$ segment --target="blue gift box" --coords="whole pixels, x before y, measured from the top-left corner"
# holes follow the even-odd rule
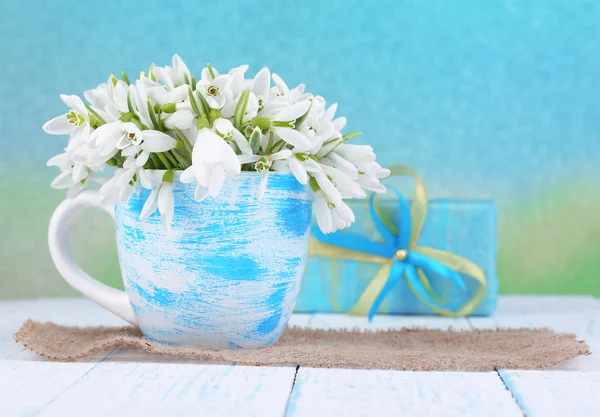
[[[417,243],[421,247],[429,247],[453,253],[473,262],[484,271],[487,283],[483,299],[471,315],[491,315],[495,309],[498,292],[498,283],[496,273],[497,239],[497,210],[493,200],[466,200],[440,199],[430,201],[425,223]],[[352,309],[382,266],[377,263],[345,259],[333,259],[317,256],[310,256],[307,264],[295,310],[297,312],[317,312],[346,313]],[[379,313],[434,314],[433,310],[419,299],[404,279],[401,279],[386,296],[378,311]],[[465,274],[461,275],[467,291],[462,290],[451,281],[435,274],[428,274],[432,288],[444,306],[463,305],[474,296],[480,285],[476,280]],[[368,200],[354,200],[349,203],[355,214],[357,220],[351,227],[337,232],[338,234],[359,236],[372,241],[381,241],[381,237],[370,216]],[[399,227],[398,200],[381,200],[381,210],[387,212],[395,225]]]

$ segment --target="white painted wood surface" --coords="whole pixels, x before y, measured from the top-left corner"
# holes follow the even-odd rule
[[[250,367],[222,365],[164,364],[132,363],[101,363],[39,413],[39,417],[63,417],[67,415],[92,417],[173,416],[181,417],[192,416],[212,417],[235,416],[280,417],[284,414],[296,371],[295,367]]]
[[[600,416],[600,402],[598,396],[600,392],[600,372],[576,372],[558,371],[554,372],[538,371],[500,371],[500,374],[506,385],[514,394],[515,398],[527,417],[563,417],[582,416],[591,417]]]
[[[38,361],[18,360],[0,360],[0,416],[4,417],[23,416],[35,416],[62,394],[70,388],[98,363],[58,363]],[[69,414],[65,409],[65,416]]]
[[[246,367],[204,363],[148,354],[128,349],[106,352],[76,363],[49,362],[27,351],[13,341],[11,336],[27,318],[69,325],[92,325],[119,326],[125,323],[88,300],[78,299],[0,301],[0,417],[31,416],[109,415],[113,417],[142,415],[149,417],[169,415],[275,416],[389,416],[462,416],[466,415],[589,416],[600,415],[594,393],[600,392],[600,362],[598,355],[575,358],[552,369],[541,371],[521,371],[499,370],[504,380],[496,373],[455,373],[311,369],[288,367]],[[292,317],[291,325],[314,328],[355,328],[370,330],[409,327],[445,329],[452,327],[456,329],[510,327],[549,327],[561,332],[569,332],[588,342],[593,350],[600,350],[600,301],[592,297],[554,297],[511,296],[501,297],[496,315],[492,318],[451,319],[436,317],[404,316],[377,316],[371,324],[364,318],[341,315],[305,314]]]
[[[510,393],[499,380],[496,372],[481,373],[366,371],[343,369],[323,369],[301,368],[298,373],[295,386],[290,401],[287,417],[339,416],[350,417],[374,416],[381,417],[452,416],[479,416],[521,417],[522,413]]]

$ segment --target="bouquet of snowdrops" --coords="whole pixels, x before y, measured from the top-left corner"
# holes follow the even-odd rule
[[[61,172],[52,183],[53,188],[68,189],[68,196],[73,197],[91,181],[100,182],[105,204],[113,204],[128,201],[138,182],[145,188],[152,188],[145,170],[164,170],[161,184],[152,191],[141,213],[142,220],[158,209],[165,228],[169,228],[175,210],[172,189],[174,171],[181,170],[181,182],[196,184],[195,199],[199,202],[208,197],[218,195],[224,182],[244,171],[256,171],[262,176],[256,198],[261,198],[266,188],[270,171],[290,171],[300,183],[310,185],[315,197],[314,203],[319,226],[325,234],[349,226],[354,220],[354,215],[343,199],[365,197],[365,190],[385,192],[380,180],[390,173],[379,165],[371,147],[346,143],[361,134],[357,132],[341,134],[347,120],[343,117],[335,118],[337,104],[327,107],[324,98],[304,92],[304,84],[290,89],[280,77],[263,67],[253,79],[246,79],[247,64],[233,69],[226,74],[220,74],[210,65],[203,69],[199,81],[193,76],[179,56],[174,55],[171,66],[159,67],[152,65],[148,73],[142,72],[133,84],[123,72],[121,81],[111,75],[107,82],[84,93],[87,104],[76,95],[60,95],[70,111],[49,121],[43,127],[47,133],[71,135],[64,153],[49,159],[48,165],[60,167]],[[100,173],[108,166],[115,167],[114,173],[109,179]]]

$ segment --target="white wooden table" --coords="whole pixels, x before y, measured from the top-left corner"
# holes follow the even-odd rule
[[[0,417],[25,416],[111,416],[143,417],[164,416],[279,416],[309,417],[328,416],[478,416],[600,416],[600,355],[575,358],[552,369],[541,371],[502,370],[481,373],[377,371],[344,369],[319,369],[299,367],[250,367],[200,363],[120,349],[73,363],[58,363],[45,360],[26,350],[12,340],[11,336],[25,319],[48,320],[67,325],[124,325],[122,321],[86,299],[47,299],[0,302]],[[357,327],[376,329],[410,327],[453,328],[526,327],[549,327],[561,332],[571,332],[589,343],[592,349],[600,351],[600,300],[590,297],[548,297],[509,296],[501,298],[497,314],[492,318],[450,319],[433,317],[379,316],[370,324],[364,319],[338,315],[296,315],[291,324],[313,328]]]

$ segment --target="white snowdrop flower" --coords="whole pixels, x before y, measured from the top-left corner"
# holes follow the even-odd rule
[[[172,181],[173,179],[173,175],[172,171],[167,171],[163,177],[163,179],[157,187],[153,188],[142,209],[140,215],[140,220],[145,220],[158,209],[161,217],[161,222],[163,229],[167,232],[171,231],[171,228],[175,210]]]
[[[299,150],[307,150],[311,148],[313,144],[307,137],[297,130],[295,128],[295,121],[304,115],[308,110],[310,106],[310,101],[306,100],[292,105],[278,113],[272,120],[270,129],[282,139],[295,148]]]
[[[137,170],[133,168],[130,169],[118,168],[115,171],[115,175],[106,182],[99,190],[103,197],[103,204],[112,205],[127,201],[132,194],[135,188],[134,176],[136,175]]]
[[[292,150],[282,150],[273,154],[261,157],[257,156],[245,161],[248,162],[255,161],[254,166],[255,170],[261,174],[261,178],[258,189],[257,194],[258,199],[262,199],[266,190],[268,180],[269,172],[273,165],[277,161],[282,161],[287,159],[292,156]]]
[[[212,68],[205,68],[202,72],[202,77],[198,82],[196,88],[204,97],[211,108],[218,109],[222,109],[228,101],[233,100],[234,94],[231,88],[232,86],[233,78],[230,74],[220,75]],[[212,69],[213,74],[210,73]]]
[[[214,196],[218,195],[226,179],[230,179],[239,174],[241,170],[241,166],[237,156],[231,147],[227,144],[223,138],[211,130],[205,128],[199,131],[192,154],[192,166],[186,169],[182,174],[181,178],[182,182],[192,182],[194,178],[198,184],[196,190],[195,197],[197,201],[201,201],[209,195]]]
[[[74,137],[83,134],[89,134],[90,127],[88,110],[82,100],[77,95],[61,95],[60,97],[62,100],[71,110],[65,114],[54,118],[44,124],[43,128],[46,133],[57,135],[62,135],[66,134]]]
[[[237,146],[243,155],[247,155],[248,156],[254,154],[248,141],[241,132],[234,128],[233,124],[229,120],[222,118],[220,118],[214,121],[213,127],[215,132],[226,141],[233,141]]]
[[[354,215],[348,205],[341,200],[333,203],[326,194],[320,190],[315,193],[315,211],[318,225],[323,233],[330,233],[349,226],[354,220]]]
[[[191,76],[188,68],[181,58],[176,53],[172,59],[172,67],[168,66],[162,67],[154,67],[153,71],[157,80],[162,83],[170,90],[183,85],[191,78]]]
[[[345,144],[345,143],[338,146],[335,150],[336,153],[344,158],[353,162],[356,164],[363,163],[369,163],[375,161],[376,157],[371,146],[365,145],[359,145]]]
[[[304,153],[294,153],[293,156],[288,159],[287,162],[289,170],[301,184],[306,184],[308,181],[308,173],[310,172],[315,173],[321,171],[321,166],[314,159],[310,158],[308,154]]]
[[[334,167],[323,164],[321,164],[323,170],[331,179],[342,196],[342,198],[362,198],[366,197],[366,193],[357,181],[358,174],[354,180],[343,172]]]
[[[158,209],[165,230],[170,227],[176,209],[172,189],[173,173],[181,170],[180,181],[195,184],[194,198],[198,201],[221,192],[225,181],[238,175],[242,169],[261,173],[257,197],[264,197],[271,171],[291,172],[299,183],[307,185],[315,197],[315,210],[320,228],[327,233],[349,226],[355,219],[344,199],[365,197],[365,191],[385,192],[381,180],[389,175],[390,171],[380,166],[371,147],[348,142],[361,134],[356,132],[342,134],[347,119],[336,116],[337,104],[328,106],[323,97],[306,92],[304,83],[290,89],[282,78],[265,67],[252,76],[247,76],[248,65],[241,65],[221,74],[209,64],[202,70],[198,81],[178,55],[174,55],[170,66],[161,67],[152,65],[147,73],[141,72],[137,80],[131,80],[123,72],[120,81],[114,76],[83,94],[89,105],[76,96],[60,96],[70,111],[45,123],[44,128],[48,133],[70,135],[63,153],[52,158],[47,164],[59,167],[60,173],[52,182],[51,187],[66,189],[69,196],[73,196],[92,181],[100,182],[105,204],[112,204],[127,201],[138,183],[151,191],[140,216],[143,220]],[[108,177],[97,174],[107,166],[115,167]],[[154,172],[163,175],[161,182],[155,181]]]
[[[150,153],[157,152],[165,152],[174,148],[177,144],[176,140],[163,132],[152,130],[141,130],[133,123],[116,122],[101,126],[97,131],[95,142],[98,147],[102,148],[101,153],[105,155],[114,153],[116,150],[120,150],[122,156],[133,158],[136,166],[143,166],[149,159]]]
[[[371,173],[360,173],[358,177],[357,181],[363,189],[379,193],[386,193],[386,187],[382,184],[381,184],[379,180],[376,176]]]

